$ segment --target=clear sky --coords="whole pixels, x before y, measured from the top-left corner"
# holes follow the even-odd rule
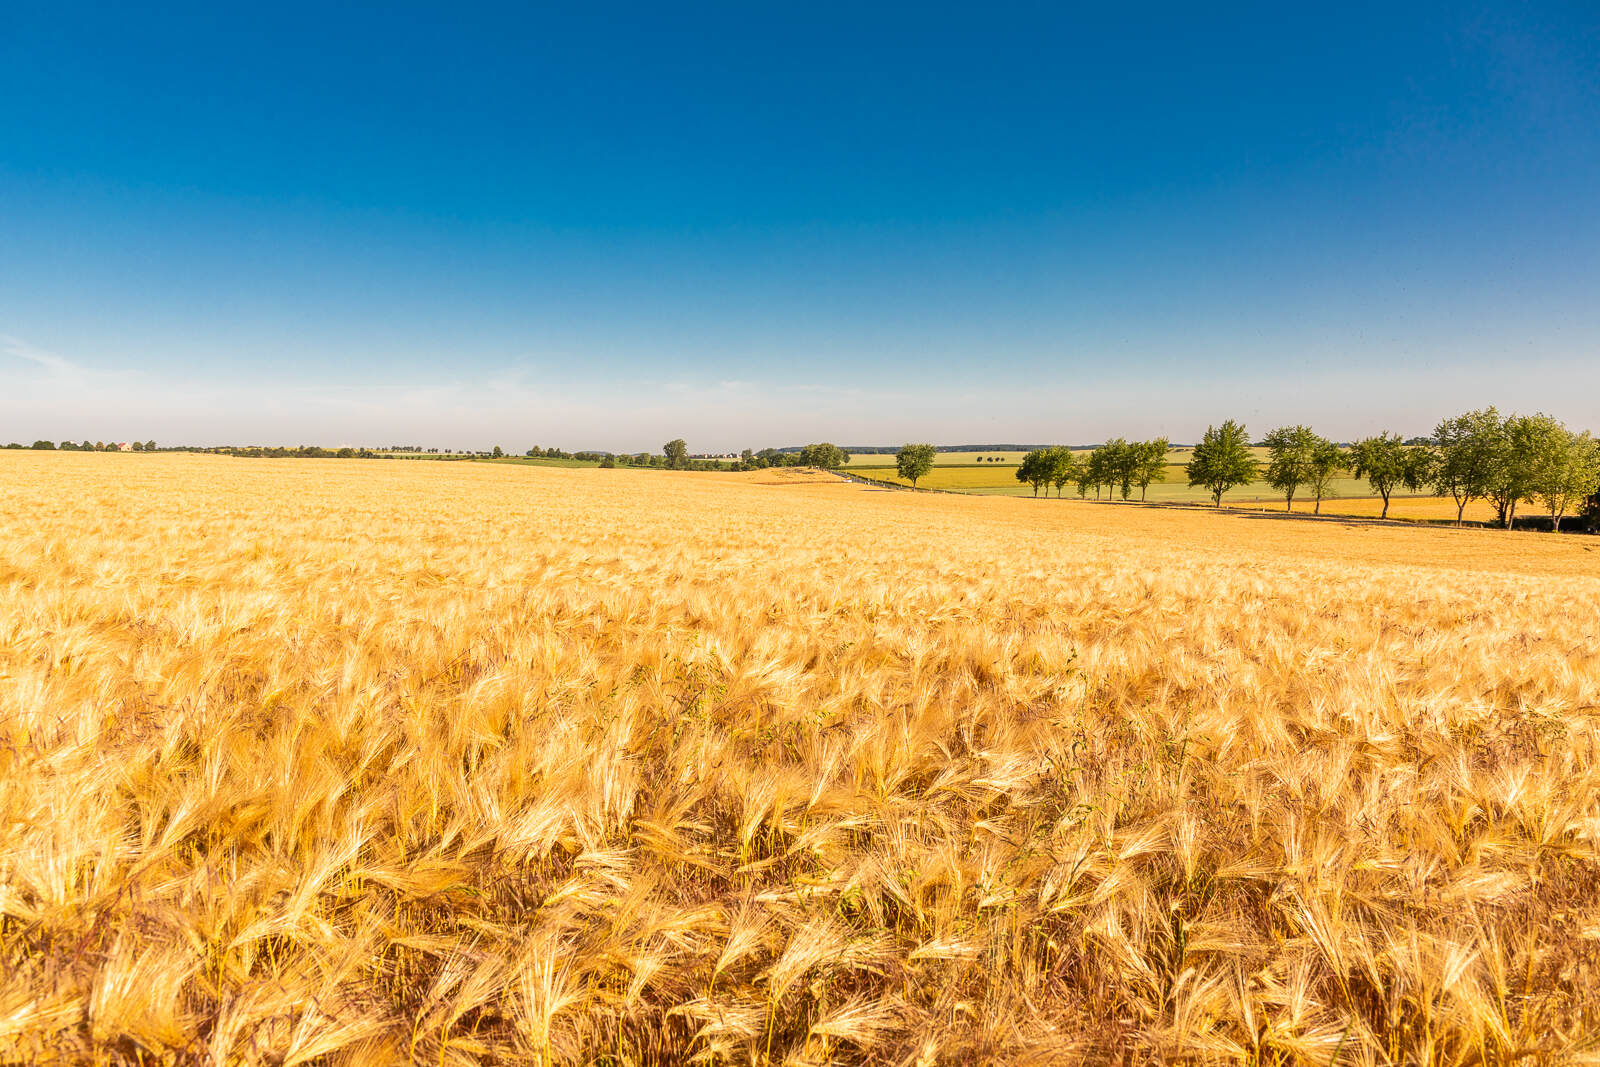
[[[696,451],[805,443],[1085,441],[1158,432],[1193,441],[1210,421],[1239,417],[1255,432],[1303,420],[1338,438],[1385,428],[1421,434],[1441,416],[1489,402],[1600,429],[1600,4],[1574,3],[1257,5],[755,4],[77,4],[16,0],[0,5],[0,440],[150,438],[169,441],[653,449],[679,435]]]

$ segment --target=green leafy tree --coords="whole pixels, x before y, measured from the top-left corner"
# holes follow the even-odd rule
[[[806,445],[799,454],[799,465],[824,469],[835,469],[844,465],[847,461],[847,457],[843,450],[829,442]]]
[[[1265,476],[1270,485],[1285,495],[1286,511],[1292,510],[1293,499],[1297,491],[1311,480],[1313,459],[1318,437],[1309,427],[1297,425],[1274,429],[1266,435],[1264,442],[1270,456]]]
[[[900,477],[910,481],[914,488],[920,479],[932,470],[936,457],[935,447],[928,443],[906,443],[896,454],[897,473]]]
[[[1600,487],[1588,498],[1582,511],[1582,516],[1588,523],[1591,530],[1600,530]]]
[[[56,446],[54,442],[45,440],[36,440],[30,447],[35,450],[56,450]]]
[[[614,469],[617,465],[616,459],[610,454],[606,454],[600,459],[599,466],[602,469]]]
[[[1343,450],[1335,443],[1317,435],[1312,448],[1308,471],[1307,484],[1314,496],[1315,501],[1314,514],[1320,514],[1320,505],[1330,492],[1332,483],[1347,467],[1347,458]]]
[[[1107,441],[1100,447],[1102,475],[1108,488],[1108,496],[1120,488],[1123,500],[1130,499],[1133,479],[1133,466],[1130,447],[1125,439],[1118,437]]]
[[[1562,516],[1579,505],[1600,485],[1600,446],[1588,432],[1573,433],[1558,421],[1547,416],[1536,416],[1530,442],[1532,450],[1531,461],[1530,496],[1547,508],[1552,520],[1552,531],[1559,531]]]
[[[492,454],[492,458],[501,458],[505,455],[501,447],[497,445],[493,447]]]
[[[1112,452],[1112,463],[1115,483],[1123,500],[1131,500],[1133,486],[1137,484],[1140,461],[1142,453],[1142,442],[1128,442],[1119,438]]]
[[[1465,509],[1472,501],[1489,497],[1494,488],[1498,459],[1505,435],[1505,422],[1493,406],[1439,421],[1434,430],[1435,457],[1430,480],[1435,492],[1452,497],[1458,508],[1457,524],[1462,526]]]
[[[1081,499],[1086,499],[1088,490],[1093,483],[1093,477],[1091,457],[1086,456],[1082,457],[1075,457],[1075,470],[1073,481]]]
[[[1051,448],[1051,472],[1050,481],[1056,489],[1059,498],[1065,485],[1075,480],[1078,474],[1079,463],[1069,448],[1063,447]]]
[[[144,443],[144,450],[148,452],[156,451],[157,448],[155,440],[149,440]]]
[[[1032,485],[1034,497],[1038,497],[1039,490],[1049,483],[1052,475],[1052,461],[1049,449],[1038,449],[1029,452],[1025,455],[1015,474],[1017,481]]]
[[[1356,442],[1352,446],[1349,458],[1351,472],[1355,477],[1366,479],[1370,487],[1384,501],[1380,518],[1386,518],[1392,494],[1402,487],[1415,491],[1427,482],[1431,457],[1425,447],[1407,447],[1398,434],[1385,432]]]
[[[1423,441],[1408,446],[1406,458],[1407,466],[1403,480],[1404,487],[1413,492],[1423,490],[1431,484],[1438,461],[1437,453],[1431,443]]]
[[[1244,426],[1231,419],[1218,426],[1209,426],[1199,445],[1194,448],[1192,457],[1186,468],[1190,487],[1203,486],[1211,493],[1215,506],[1219,506],[1224,493],[1237,486],[1248,484],[1257,476],[1259,465],[1250,451],[1249,439]]]
[[[1114,484],[1115,470],[1115,461],[1109,445],[1102,445],[1092,450],[1087,461],[1091,483],[1095,489],[1097,501],[1101,498],[1102,487],[1108,488]]]
[[[687,445],[684,439],[674,439],[663,446],[663,453],[668,467],[672,469],[681,469],[685,464],[687,456]]]
[[[1134,482],[1140,487],[1140,500],[1145,501],[1149,485],[1166,481],[1168,471],[1167,458],[1171,443],[1165,436],[1152,440],[1137,443],[1134,447],[1136,449]]]
[[[1494,467],[1488,498],[1496,509],[1498,522],[1507,529],[1513,528],[1518,504],[1533,501],[1534,458],[1542,431],[1540,423],[1548,417],[1512,415],[1503,420],[1495,451]]]

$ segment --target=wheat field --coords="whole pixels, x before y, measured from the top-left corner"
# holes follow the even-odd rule
[[[1492,1064],[1600,1061],[1600,546],[1583,537],[1305,523],[1239,515],[898,493],[785,470],[738,475],[417,463],[0,452],[0,1062],[125,1064],[991,1063]]]

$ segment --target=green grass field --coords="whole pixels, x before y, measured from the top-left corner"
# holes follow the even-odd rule
[[[1015,472],[1025,452],[938,452],[933,471],[918,482],[919,487],[980,495],[1033,496],[1032,487],[1016,481]],[[1204,489],[1188,487],[1184,468],[1192,454],[1191,448],[1173,449],[1168,458],[1167,481],[1150,485],[1146,499],[1155,502],[1182,503],[1210,503],[1210,496]],[[893,455],[864,454],[855,456],[843,470],[847,473],[908,486],[909,482],[897,476]],[[478,458],[476,462],[571,468],[598,466],[596,461],[507,456],[499,459]],[[1263,481],[1230,491],[1224,502],[1237,504],[1281,501],[1281,496]],[[1324,503],[1340,499],[1367,499],[1373,495],[1365,482],[1345,477],[1336,481]],[[1063,496],[1076,496],[1075,487],[1069,485],[1063,488]],[[1252,449],[1265,466],[1266,449]],[[1078,450],[1077,454],[1086,455],[1088,450]],[[997,462],[987,461],[991,457],[999,457]]]
[[[940,452],[936,454],[935,467],[971,465],[997,469],[1016,467],[1026,453],[1018,452],[983,451],[977,452]],[[845,469],[851,471],[885,468],[894,470],[896,457],[892,454],[856,454]],[[987,462],[997,456],[1001,462]],[[977,459],[984,456],[986,461],[981,463]]]
[[[918,487],[984,495],[1032,496],[1032,487],[1016,481],[1015,472],[1024,453],[956,453],[938,453],[933,471],[918,482]],[[1210,495],[1202,488],[1189,488],[1184,467],[1192,456],[1192,447],[1169,452],[1166,481],[1149,486],[1146,499],[1159,502],[1210,503]],[[892,456],[863,455],[854,458],[844,470],[849,473],[904,485],[911,483],[898,477]],[[1241,503],[1281,501],[1281,495],[1263,480],[1228,492],[1224,502]],[[1342,477],[1334,482],[1325,500],[1344,498],[1366,499],[1373,495],[1365,481]],[[977,455],[997,455],[1005,458],[999,463],[975,462]],[[1264,467],[1266,458],[1265,448],[1252,449]],[[1063,495],[1076,496],[1075,486],[1063,487]],[[1076,455],[1086,455],[1088,450],[1077,450]],[[1139,494],[1135,487],[1134,500]]]
[[[499,459],[479,457],[480,462],[504,464],[567,468],[598,467],[599,461],[588,460],[539,458],[520,456],[506,456]]]

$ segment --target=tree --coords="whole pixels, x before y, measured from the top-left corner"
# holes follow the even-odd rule
[[[1165,482],[1167,475],[1167,455],[1170,448],[1170,442],[1165,436],[1153,440],[1140,442],[1135,445],[1135,483],[1139,486],[1141,493],[1140,500],[1145,501],[1148,486],[1153,483]]]
[[[934,446],[928,443],[907,443],[896,453],[896,463],[899,476],[910,481],[914,489],[918,480],[929,473],[934,465],[936,454]]]
[[[1025,455],[1015,474],[1018,481],[1031,485],[1036,498],[1040,489],[1051,481],[1052,472],[1052,460],[1049,454],[1050,449],[1038,449],[1029,452]]]
[[[1435,460],[1430,481],[1436,492],[1453,497],[1458,509],[1457,525],[1462,525],[1465,507],[1474,500],[1488,497],[1494,488],[1497,458],[1505,432],[1505,423],[1493,406],[1439,421],[1434,431]]]
[[[1407,448],[1399,434],[1384,432],[1376,436],[1363,439],[1353,444],[1350,454],[1350,468],[1353,476],[1367,480],[1372,490],[1382,498],[1383,506],[1380,518],[1386,518],[1392,493],[1402,486],[1415,491],[1428,481],[1430,455],[1425,447]]]
[[[1101,448],[1103,471],[1108,487],[1119,489],[1123,500],[1130,500],[1132,487],[1137,478],[1140,454],[1138,445],[1130,443],[1119,437],[1106,442]]]
[[[1105,444],[1091,451],[1087,461],[1089,479],[1096,492],[1096,500],[1100,499],[1102,486],[1109,487],[1113,482],[1113,463],[1111,453]]]
[[[501,458],[505,455],[501,447],[497,445],[493,447],[492,454],[492,458]]]
[[[144,450],[148,452],[156,451],[157,446],[155,440],[147,440],[144,445]]]
[[[1068,447],[1057,447],[1049,450],[1051,454],[1051,470],[1050,481],[1057,490],[1058,498],[1062,495],[1063,486],[1077,478],[1080,464]]]
[[[37,450],[56,450],[56,446],[54,442],[43,440],[37,440],[32,444],[31,448]]]
[[[1075,458],[1075,472],[1073,481],[1081,499],[1086,499],[1088,489],[1093,482],[1092,465],[1090,461],[1091,457]]]
[[[614,469],[617,465],[615,458],[610,454],[606,454],[600,459],[599,466],[602,469]]]
[[[684,466],[687,455],[687,445],[684,439],[674,439],[663,446],[663,454],[666,459],[667,466],[673,469],[680,469]]]
[[[1539,422],[1549,417],[1511,415],[1503,421],[1496,445],[1488,499],[1495,506],[1499,523],[1508,529],[1513,529],[1517,504],[1533,500],[1533,463],[1541,430]]]
[[[1318,437],[1308,426],[1279,427],[1268,433],[1264,441],[1270,455],[1266,475],[1268,483],[1285,494],[1286,511],[1290,511],[1295,493],[1311,479],[1313,457]]]
[[[806,445],[800,452],[799,465],[827,469],[834,469],[844,465],[847,461],[847,456],[837,445],[827,442]]]
[[[1200,444],[1194,448],[1192,457],[1186,468],[1190,487],[1203,486],[1211,493],[1215,506],[1219,507],[1223,494],[1236,486],[1247,484],[1257,476],[1259,465],[1251,453],[1245,427],[1230,418],[1220,426],[1209,426]]]
[[[1562,516],[1569,510],[1581,504],[1600,484],[1600,444],[1586,431],[1580,434],[1573,433],[1558,421],[1547,416],[1535,416],[1532,442],[1530,490],[1532,497],[1544,505],[1551,515],[1553,531],[1559,531]]]
[[[1119,437],[1108,440],[1096,450],[1100,456],[1100,473],[1106,486],[1108,500],[1113,497],[1117,488],[1122,482],[1126,467],[1126,454],[1127,444],[1125,439]],[[1129,488],[1125,496],[1131,495],[1131,478]]]
[[[1320,504],[1328,494],[1332,481],[1346,469],[1347,461],[1343,451],[1337,444],[1315,434],[1315,439],[1308,468],[1307,483],[1315,497],[1314,514],[1320,514]]]

